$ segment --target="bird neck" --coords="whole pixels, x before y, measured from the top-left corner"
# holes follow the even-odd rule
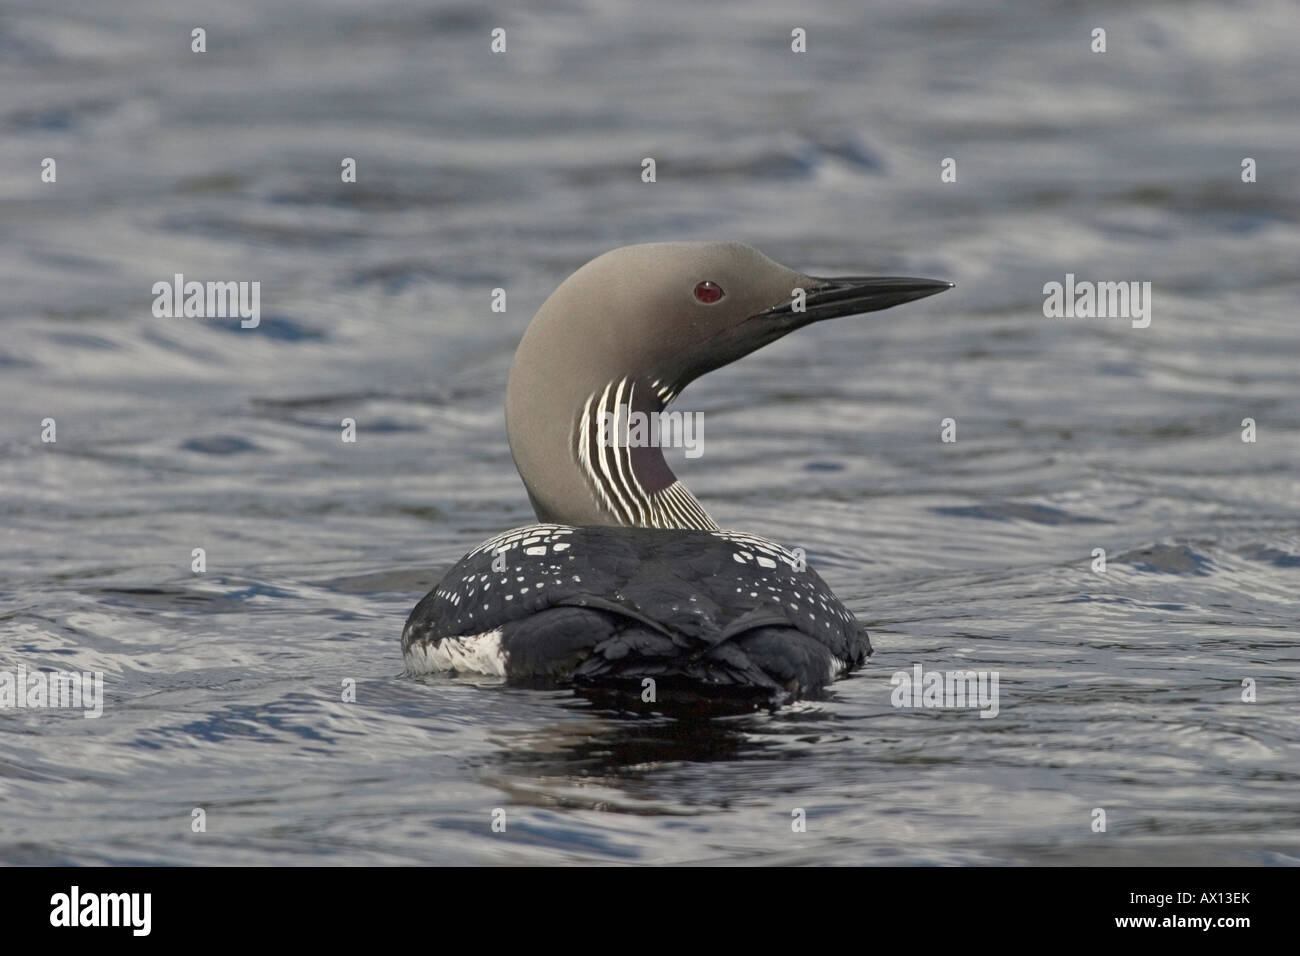
[[[698,421],[686,413],[665,413],[666,405],[676,396],[671,386],[625,376],[609,382],[591,393],[578,411],[573,432],[575,457],[585,485],[611,524],[633,527],[716,530],[717,525],[670,469],[661,451],[664,444],[685,444],[688,449],[699,446]]]

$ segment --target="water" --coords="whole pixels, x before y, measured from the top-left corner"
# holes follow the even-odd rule
[[[556,4],[503,7],[354,0],[279,5],[9,0],[0,24],[0,666],[104,671],[105,716],[23,710],[0,714],[0,861],[11,863],[1294,863],[1299,861],[1300,369],[1296,7],[1293,3],[1060,5],[856,4]],[[406,613],[446,567],[483,538],[531,518],[505,443],[501,404],[509,356],[533,310],[565,275],[599,252],[634,240],[736,237],[811,273],[914,274],[958,281],[956,291],[881,314],[817,325],[698,382],[679,403],[707,415],[707,455],[672,464],[719,522],[799,547],[871,630],[876,657],[824,701],[712,723],[618,718],[567,694],[404,675],[398,640]],[[890,675],[914,666],[999,672],[1000,713],[894,709]],[[261,281],[262,322],[153,318],[151,286],[179,272],[193,279]],[[1043,283],[1078,278],[1152,282],[1153,321],[1043,318]],[[489,30],[507,27],[507,55],[488,53]],[[792,27],[808,29],[809,53],[788,53]],[[495,286],[509,289],[506,315],[487,309]],[[338,181],[343,156],[358,161],[356,185]],[[1089,52],[1094,26],[1108,29],[1108,53]],[[206,27],[208,53],[189,52],[193,26]],[[957,183],[938,182],[942,158],[958,160]],[[658,183],[640,183],[644,156],[657,158]],[[1259,182],[1239,181],[1244,156],[1257,159]],[[358,443],[340,442],[342,418],[359,422]],[[57,159],[57,184],[39,181],[44,156]],[[957,420],[958,442],[938,441],[944,417]],[[39,441],[43,418],[56,419],[57,444]],[[1257,420],[1258,441],[1240,441],[1244,417]],[[1107,810],[1107,833],[1092,833],[1093,808]],[[1107,572],[1091,571],[1092,549],[1106,548]],[[491,832],[493,808],[506,810],[507,833]]]

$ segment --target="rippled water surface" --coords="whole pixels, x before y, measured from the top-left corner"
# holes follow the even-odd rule
[[[0,668],[103,670],[108,701],[98,721],[70,711],[0,711],[0,861],[11,863],[761,862],[766,863],[1299,863],[1300,386],[1297,7],[1291,2],[1072,4],[549,3],[488,6],[352,0],[224,4],[9,0],[0,17]],[[532,517],[506,447],[501,407],[508,361],[528,318],[558,281],[592,256],[629,241],[737,237],[806,272],[927,275],[957,281],[955,291],[885,313],[817,325],[694,384],[678,402],[707,416],[707,454],[672,464],[718,521],[798,547],[870,629],[877,655],[825,700],[749,716],[698,722],[618,717],[571,695],[404,674],[398,639],[406,612],[450,563],[485,537]],[[151,285],[173,277],[261,281],[262,323],[153,317]],[[890,675],[914,667],[999,672],[999,714],[893,708]],[[1042,286],[1065,278],[1151,281],[1153,321],[1043,318]],[[507,54],[487,50],[494,26],[507,28]],[[795,26],[808,29],[808,54],[788,51]],[[339,182],[343,156],[358,160],[358,183]],[[496,286],[509,289],[506,315],[487,308]],[[639,181],[644,156],[658,160],[658,183]],[[357,444],[340,442],[340,419],[358,421]],[[192,27],[206,28],[208,53],[190,52]],[[957,159],[957,182],[939,183],[942,158]],[[1258,183],[1240,181],[1242,157],[1258,161]],[[57,160],[57,183],[40,182],[42,158]],[[1107,28],[1108,52],[1088,49],[1096,26]],[[938,440],[946,417],[958,422],[955,445]],[[191,833],[192,809],[206,809],[207,833]],[[490,831],[492,809],[506,809],[507,833]],[[57,443],[40,441],[44,418],[57,421]]]

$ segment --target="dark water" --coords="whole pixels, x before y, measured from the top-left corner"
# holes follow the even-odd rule
[[[38,863],[760,862],[765,863],[1300,863],[1300,388],[1297,6],[1292,2],[1073,4],[662,4],[170,3],[7,0],[0,16],[0,667],[104,671],[108,701],[98,721],[69,710],[0,712],[0,861]],[[954,292],[892,311],[813,327],[691,387],[679,404],[707,415],[707,454],[673,466],[720,523],[798,546],[871,630],[877,656],[825,702],[699,724],[606,715],[568,694],[404,675],[398,640],[405,614],[445,567],[486,536],[531,518],[505,443],[501,406],[508,359],[530,315],[561,278],[599,252],[631,241],[737,237],[806,272],[927,275],[959,282]],[[153,317],[151,285],[179,272],[200,280],[260,280],[262,323]],[[999,672],[999,714],[893,708],[890,675],[914,667]],[[1044,318],[1042,286],[1065,277],[1153,283],[1152,321]],[[788,52],[793,27],[808,29],[808,54]],[[487,50],[492,27],[507,28],[507,54]],[[189,52],[192,27],[207,28],[208,53]],[[495,286],[509,289],[506,315],[487,308]],[[358,160],[358,183],[339,182],[343,156]],[[657,158],[658,183],[639,181],[644,156]],[[343,417],[359,422],[356,444],[339,441]],[[1258,161],[1258,182],[1240,181],[1242,157]],[[958,160],[956,183],[939,182],[944,157]],[[57,183],[39,181],[45,156],[57,159]],[[1088,50],[1097,26],[1108,30],[1107,53]],[[57,420],[57,443],[40,442],[42,419]],[[957,420],[957,443],[938,440],[945,417]],[[207,832],[191,833],[192,809],[206,809]]]

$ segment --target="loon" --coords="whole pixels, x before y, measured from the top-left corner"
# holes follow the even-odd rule
[[[669,694],[778,704],[818,694],[832,680],[863,663],[872,650],[866,631],[797,552],[757,536],[721,529],[667,466],[661,448],[629,438],[632,412],[658,415],[694,380],[813,322],[881,310],[948,290],[953,283],[919,278],[881,277],[817,278],[788,269],[741,242],[642,243],[609,251],[584,265],[553,292],[527,327],[509,370],[506,399],[507,440],[538,523],[506,531],[468,552],[410,612],[401,641],[408,674],[474,672],[529,686],[566,686],[635,695],[653,679],[657,700]]]

